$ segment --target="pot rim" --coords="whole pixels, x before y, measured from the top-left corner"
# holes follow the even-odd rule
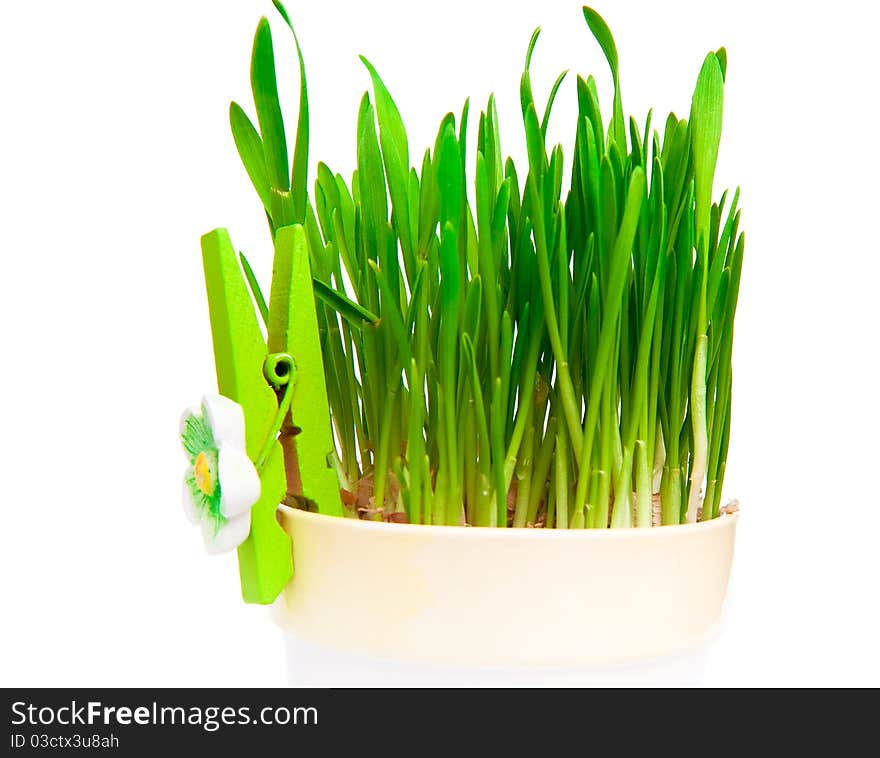
[[[339,529],[362,531],[365,535],[375,531],[387,535],[391,534],[428,536],[439,539],[460,540],[476,539],[525,540],[541,539],[563,541],[585,541],[609,539],[638,539],[671,538],[691,532],[696,533],[717,529],[726,529],[734,526],[738,518],[738,513],[722,514],[710,521],[645,528],[571,529],[500,528],[496,527],[431,525],[388,523],[381,521],[370,521],[311,512],[279,504],[278,509],[284,517],[297,518],[306,521],[324,521],[329,526],[331,519]]]

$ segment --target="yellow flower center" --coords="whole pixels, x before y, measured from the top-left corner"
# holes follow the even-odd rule
[[[211,495],[214,490],[214,484],[210,461],[205,452],[200,452],[196,458],[193,466],[195,479],[197,485],[202,492],[207,495]]]

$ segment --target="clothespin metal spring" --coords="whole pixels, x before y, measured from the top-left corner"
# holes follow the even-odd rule
[[[269,434],[257,460],[256,469],[261,472],[273,450],[284,421],[290,410],[296,381],[296,365],[292,356],[286,353],[270,353],[264,362],[263,373],[267,381],[278,391],[284,386],[284,392]]]

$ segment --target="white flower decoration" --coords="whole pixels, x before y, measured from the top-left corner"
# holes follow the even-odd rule
[[[208,553],[221,553],[238,547],[247,537],[250,531],[250,510],[260,497],[261,487],[259,476],[245,449],[245,422],[243,410],[239,404],[224,396],[204,396],[200,411],[189,409],[183,414],[180,424],[180,436],[190,464],[184,477],[183,500],[186,516],[195,524],[200,524]]]

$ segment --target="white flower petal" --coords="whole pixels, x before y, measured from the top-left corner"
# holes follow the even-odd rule
[[[255,467],[243,450],[227,445],[220,448],[218,458],[218,475],[221,491],[220,510],[226,517],[233,517],[248,511],[259,499],[261,491],[261,483]]]
[[[189,417],[196,415],[201,411],[192,407],[188,407],[181,415],[179,423],[179,437],[185,452],[188,452],[183,444],[183,436],[186,429],[186,422]]]
[[[187,518],[191,523],[196,524],[200,523],[201,519],[201,515],[194,502],[193,501],[191,490],[186,481],[183,481],[183,506],[184,512]]]
[[[217,448],[227,445],[244,450],[245,446],[245,420],[242,407],[231,399],[218,395],[208,395],[203,398],[203,404],[208,422],[211,427]]]
[[[248,537],[250,530],[250,510],[226,521],[215,534],[215,524],[209,519],[203,519],[202,524],[202,532],[207,552],[212,555],[230,551],[236,548]]]

